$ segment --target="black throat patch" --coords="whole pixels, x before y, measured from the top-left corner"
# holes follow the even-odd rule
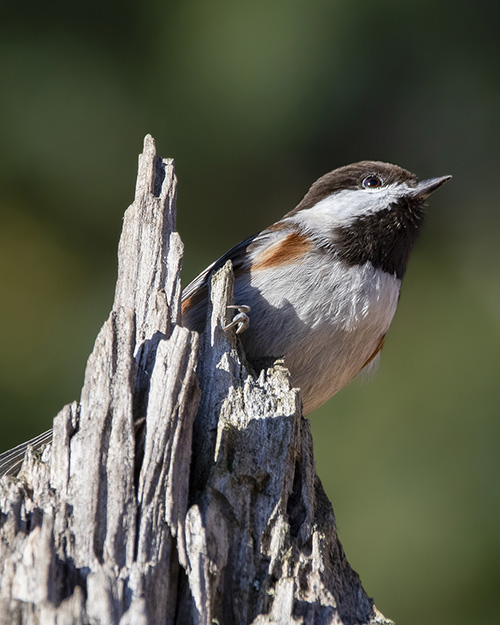
[[[336,253],[340,259],[350,265],[362,265],[369,261],[373,266],[401,279],[404,275],[410,253],[418,237],[424,218],[423,201],[411,201],[404,199],[388,208],[373,214],[360,217],[354,220],[347,226],[334,228],[333,236]]]

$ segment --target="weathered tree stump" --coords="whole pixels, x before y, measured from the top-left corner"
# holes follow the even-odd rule
[[[212,279],[211,304],[205,332],[200,336],[182,327],[180,318],[182,242],[175,230],[175,176],[172,161],[157,158],[153,139],[147,135],[140,160],[135,200],[126,212],[119,248],[119,268],[113,309],[98,336],[87,366],[80,401],[67,406],[54,418],[53,441],[40,450],[29,447],[20,474],[0,479],[0,624],[204,625],[337,624],[388,623],[364,592],[357,574],[349,566],[338,538],[333,510],[315,473],[312,442],[308,421],[302,418],[299,390],[291,388],[288,373],[281,362],[272,363],[257,376],[249,368],[236,336],[222,330],[232,296],[232,269],[227,265]]]

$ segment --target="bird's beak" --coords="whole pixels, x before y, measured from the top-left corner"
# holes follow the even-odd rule
[[[423,199],[427,198],[430,194],[449,180],[453,176],[449,175],[447,176],[439,177],[426,180],[419,182],[416,186],[412,191],[413,197]]]

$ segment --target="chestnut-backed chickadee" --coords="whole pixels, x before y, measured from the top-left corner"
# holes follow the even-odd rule
[[[234,298],[239,311],[234,324],[241,333],[243,347],[250,360],[282,356],[291,376],[293,385],[301,389],[304,415],[320,406],[354,378],[359,372],[376,363],[397,306],[401,285],[410,253],[423,223],[425,199],[452,176],[447,176],[421,181],[405,169],[384,162],[364,161],[333,170],[315,182],[297,207],[271,226],[237,245],[197,277],[183,292],[182,313],[183,324],[192,330],[203,331],[207,312],[208,282],[213,272],[231,259],[235,275]]]
[[[362,370],[376,362],[397,306],[401,283],[410,253],[422,225],[424,200],[451,177],[445,176],[419,182],[413,174],[397,166],[380,162],[365,161],[334,170],[316,181],[297,207],[267,229],[237,245],[204,271],[183,291],[182,316],[184,325],[193,330],[203,331],[207,311],[209,278],[213,272],[232,259],[235,276],[234,297],[239,311],[231,325],[240,335],[249,360],[283,357],[292,377],[293,384],[301,389],[304,415],[321,405],[348,383]],[[38,448],[51,441],[52,430],[0,455],[0,475],[18,471],[28,444]]]

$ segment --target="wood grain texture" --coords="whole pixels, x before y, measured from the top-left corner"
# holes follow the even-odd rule
[[[288,373],[281,362],[273,363],[257,377],[250,371],[236,335],[222,331],[232,294],[232,271],[229,263],[211,281],[210,304],[206,328],[201,336],[180,326],[180,270],[183,248],[175,229],[175,177],[172,161],[157,158],[153,139],[148,136],[140,159],[135,201],[126,213],[119,248],[119,268],[113,310],[101,329],[88,362],[80,400],[64,407],[54,420],[53,442],[40,449],[29,447],[19,476],[0,479],[0,624],[87,625],[231,625],[388,623],[374,606],[347,562],[337,535],[334,513],[315,474],[312,442],[308,422],[301,417],[300,392],[291,388]]]

